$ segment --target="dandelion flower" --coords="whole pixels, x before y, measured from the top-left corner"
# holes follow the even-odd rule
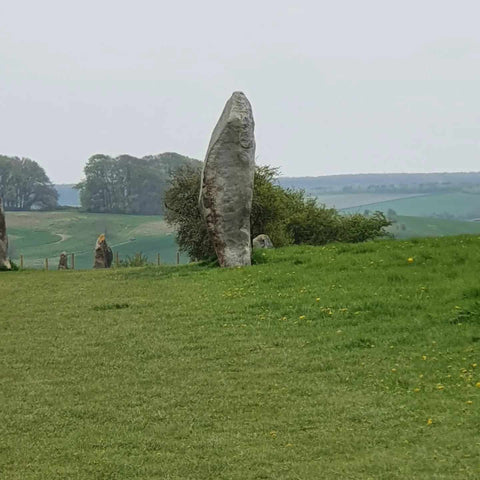
[[[300,315],[302,316],[299,316],[300,321],[301,320],[305,319],[305,315]]]
[[[427,426],[428,426],[432,425],[433,421],[430,417],[427,421]]]
[[[408,263],[413,263],[414,261],[415,260],[411,257],[410,256],[407,260]]]
[[[480,381],[476,383],[476,387],[479,388],[480,388]]]
[[[427,357],[426,355],[422,355],[422,360],[426,361]]]
[[[465,402],[469,405],[473,404],[473,401],[471,400],[469,400]]]
[[[439,384],[438,386],[437,384],[437,389],[439,390],[443,390],[445,387],[443,385]]]

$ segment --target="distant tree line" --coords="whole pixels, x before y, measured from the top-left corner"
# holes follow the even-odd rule
[[[449,182],[441,183],[432,183],[395,184],[365,185],[351,185],[343,186],[340,191],[343,193],[376,193],[374,194],[387,193],[414,194],[428,194],[439,193],[456,192],[464,190],[471,190],[473,186],[470,184],[454,184]]]
[[[328,193],[338,192],[353,193],[375,192],[414,193],[422,192],[426,193],[443,192],[450,189],[456,191],[478,187],[480,183],[480,172],[459,172],[451,173],[446,172],[442,173],[407,173],[385,174],[350,174],[313,177],[283,177],[279,179],[280,186],[294,188],[302,188],[308,191],[312,191]]]
[[[3,198],[5,210],[17,210],[21,211],[25,210],[38,209],[48,210],[57,208],[58,193],[43,169],[35,161],[25,158],[11,157],[0,155],[0,197]]]
[[[144,214],[149,215],[163,214],[163,198],[169,180],[173,172],[183,165],[200,165],[199,161],[174,153],[165,153],[157,155],[138,158],[127,155],[123,155],[113,158],[107,155],[94,155],[88,161],[84,169],[85,179],[75,186],[80,190],[81,205],[86,211],[104,213]]]

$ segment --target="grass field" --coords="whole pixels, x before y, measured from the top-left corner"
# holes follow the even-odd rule
[[[25,266],[41,269],[47,256],[53,269],[57,267],[59,255],[62,251],[75,254],[76,269],[90,269],[93,264],[93,252],[96,240],[100,233],[106,233],[108,242],[114,251],[119,253],[121,259],[125,259],[127,255],[132,256],[137,252],[141,252],[147,256],[151,262],[157,262],[157,253],[161,253],[161,262],[173,264],[178,248],[171,230],[159,216],[144,216],[82,213],[77,211],[59,211],[55,212],[7,212],[6,217],[12,257],[16,262],[22,254],[25,259]],[[186,257],[182,255],[182,261],[187,261]]]
[[[480,261],[480,237],[465,236],[320,247],[295,247],[257,253],[257,266],[237,269],[211,269],[195,266],[57,272],[32,271],[0,273],[0,406],[0,478],[12,480],[69,479],[395,479],[480,479],[480,291],[477,266]]]
[[[398,215],[406,216],[429,217],[436,215],[450,215],[457,218],[466,219],[480,218],[480,194],[464,193],[454,193],[436,194],[412,197],[366,204],[359,206],[354,206],[344,209],[344,213],[362,213],[367,209],[371,211],[379,210],[386,213],[389,209],[393,209]]]

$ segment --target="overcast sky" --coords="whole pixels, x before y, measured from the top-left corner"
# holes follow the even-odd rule
[[[0,0],[0,154],[30,157],[40,163],[54,182],[76,182],[81,178],[85,161],[94,153],[143,155],[173,151],[203,160],[212,131],[227,99],[235,89],[243,91],[252,102],[256,123],[257,163],[279,166],[283,174],[293,176],[377,172],[480,171],[480,2],[476,0],[352,0],[318,1],[296,0],[216,0],[186,1],[138,0],[134,1]]]

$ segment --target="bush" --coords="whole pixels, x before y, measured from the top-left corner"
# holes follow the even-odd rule
[[[387,219],[383,213],[377,210],[373,215],[366,217],[360,214],[349,215],[342,217],[337,240],[341,242],[357,243],[373,239],[380,236],[384,236],[388,234],[384,231],[384,227],[391,225],[391,221]]]
[[[254,190],[251,215],[251,234],[252,238],[260,234],[268,234],[274,245],[278,247],[294,244],[322,245],[334,241],[359,242],[385,235],[384,227],[391,224],[380,211],[369,217],[358,214],[347,216],[340,215],[336,210],[317,205],[315,199],[307,198],[303,190],[284,189],[274,182],[279,170],[266,166],[256,167],[254,182]],[[185,252],[194,260],[215,259],[215,252],[199,207],[199,199],[201,172],[199,168],[187,166],[178,170],[172,177],[170,188],[166,191],[165,198],[166,221],[177,228],[177,241],[181,250]]]
[[[216,257],[213,246],[209,238],[205,222],[202,216],[199,206],[199,198],[201,174],[201,169],[188,165],[177,170],[172,176],[169,187],[165,194],[165,218],[168,223],[176,227],[176,238],[180,249],[188,254],[192,260],[197,260],[212,259]]]
[[[140,267],[147,266],[148,264],[148,258],[140,252],[136,252],[133,257],[131,257],[127,255],[125,260],[121,260],[119,263],[120,268],[121,267]]]

